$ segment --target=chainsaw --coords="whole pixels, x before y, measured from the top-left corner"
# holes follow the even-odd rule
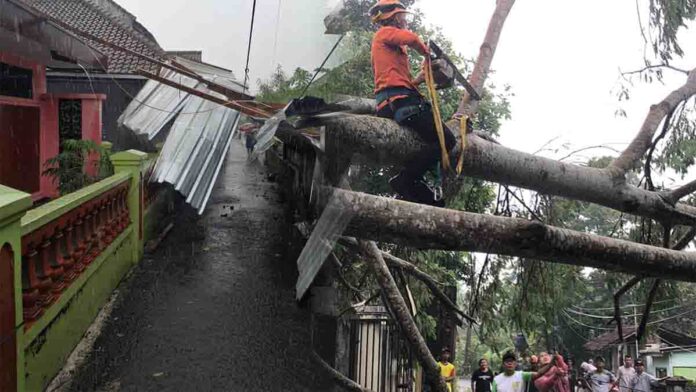
[[[438,90],[452,87],[455,83],[455,81],[460,83],[469,94],[472,100],[480,100],[480,95],[472,85],[468,81],[457,68],[454,63],[435,42],[429,40],[429,46],[431,50],[431,57],[433,65],[433,77],[436,83],[436,87]]]

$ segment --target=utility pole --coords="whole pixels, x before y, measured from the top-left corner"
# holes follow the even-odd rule
[[[636,357],[638,357],[639,353],[639,343],[637,337],[638,328],[637,313],[637,307],[635,306],[633,307],[634,319],[634,325],[636,336],[635,345],[636,353]]]

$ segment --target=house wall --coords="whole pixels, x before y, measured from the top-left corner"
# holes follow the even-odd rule
[[[674,352],[671,356],[672,375],[676,376],[680,376],[685,377],[691,380],[696,380],[696,352]]]
[[[40,127],[40,108],[29,106],[17,106],[10,104],[0,104],[0,183],[7,186],[32,194],[40,191],[40,151],[39,147]]]
[[[659,368],[667,369],[667,376],[681,376],[696,381],[696,352],[673,352],[658,356],[652,356],[652,360],[647,369],[648,373],[655,375],[659,372],[656,370]]]
[[[52,94],[102,94],[106,95],[103,105],[101,117],[102,133],[102,139],[111,142],[115,151],[119,151],[139,147],[128,135],[118,130],[117,119],[148,80],[137,76],[101,75],[90,75],[90,80],[86,76],[72,75],[61,73],[48,73],[48,91]]]
[[[648,366],[647,372],[653,375],[657,375],[657,369],[662,368],[667,369],[668,375],[671,375],[670,360],[669,355],[664,355],[660,356],[653,356],[652,367]]]
[[[49,181],[41,180],[41,166],[46,157],[45,143],[47,139],[43,136],[50,132],[42,118],[45,102],[41,98],[46,92],[46,66],[8,52],[0,51],[0,62],[27,69],[32,71],[32,99],[4,96],[0,96],[0,125],[0,159],[5,169],[0,175],[0,181],[5,185],[14,186],[30,194],[36,199],[54,194],[56,186]]]

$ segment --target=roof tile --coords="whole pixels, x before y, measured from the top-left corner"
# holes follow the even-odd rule
[[[23,0],[51,17],[58,19],[77,30],[87,32],[101,39],[148,56],[160,59],[164,58],[164,52],[158,44],[143,34],[125,25],[94,4],[87,0]],[[155,64],[149,63],[144,64],[139,58],[92,41],[85,37],[81,37],[91,45],[107,55],[109,60],[108,73],[124,73],[129,74],[134,73],[140,68],[156,73],[159,67]]]

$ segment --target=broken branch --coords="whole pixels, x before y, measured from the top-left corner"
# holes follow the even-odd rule
[[[436,392],[447,392],[448,388],[440,374],[439,366],[435,360],[420,332],[390,272],[381,252],[373,241],[359,241],[361,254],[365,257],[365,261],[373,272],[387,302],[395,317],[395,321],[399,324],[404,335],[419,362],[423,367],[426,379]]]
[[[428,274],[421,270],[415,265],[409,262],[395,256],[387,252],[380,250],[382,256],[390,267],[398,268],[422,282],[431,292],[445,307],[459,315],[470,323],[479,324],[475,319],[462,311],[440,288],[441,283],[438,282]],[[358,247],[359,245],[357,239],[343,237],[341,241],[351,246]]]
[[[670,93],[665,99],[658,104],[651,106],[647,116],[638,134],[621,155],[612,162],[608,169],[615,178],[623,178],[626,172],[632,169],[635,165],[645,154],[652,143],[652,139],[659,125],[665,117],[677,107],[680,103],[689,99],[696,93],[696,68],[688,73],[687,81],[684,85]]]
[[[691,194],[696,191],[696,179],[686,184],[668,192],[665,194],[665,198],[672,204],[676,204],[682,198]]]
[[[347,391],[356,392],[372,392],[371,390],[363,388],[357,383],[335,369],[326,362],[321,357],[316,351],[312,350],[312,357],[315,362],[328,373],[330,377],[334,380],[337,385]]]

